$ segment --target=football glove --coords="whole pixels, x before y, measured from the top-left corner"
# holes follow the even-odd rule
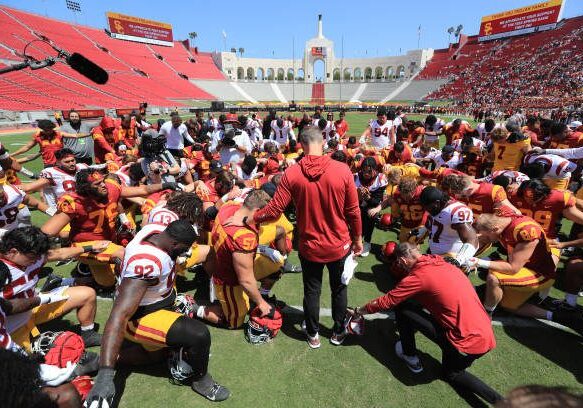
[[[272,262],[277,263],[284,263],[286,257],[284,256],[277,250],[264,245],[259,245],[257,249],[257,252],[264,256],[268,257]]]
[[[113,368],[102,367],[99,370],[97,377],[95,378],[93,387],[87,396],[84,405],[87,408],[108,408],[112,406],[112,403],[115,396],[115,386],[114,382],[115,372]]]

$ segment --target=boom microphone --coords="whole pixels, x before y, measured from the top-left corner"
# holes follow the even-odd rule
[[[102,68],[78,53],[74,53],[66,56],[66,61],[69,66],[74,70],[78,72],[89,79],[98,84],[103,84],[107,83],[108,79],[108,73]]]

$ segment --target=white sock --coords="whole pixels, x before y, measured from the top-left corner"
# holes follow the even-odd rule
[[[493,306],[484,306],[485,310],[491,313],[493,313],[495,310],[497,306],[497,305]]]
[[[196,312],[196,316],[199,318],[203,319],[205,314],[205,307],[203,306],[199,306]]]
[[[553,319],[553,312],[551,311],[546,311],[546,320],[552,321]]]
[[[81,325],[83,326],[81,326],[81,331],[89,331],[94,329],[94,323],[91,324],[86,326]]]
[[[63,278],[61,282],[61,286],[73,286],[75,283],[75,278],[74,278],[68,277],[70,278]]]
[[[577,304],[577,297],[579,297],[575,294],[566,293],[565,296],[565,301],[571,306],[575,307]]]

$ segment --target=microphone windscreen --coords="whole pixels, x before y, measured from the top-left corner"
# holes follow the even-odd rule
[[[80,54],[74,53],[67,58],[67,62],[71,67],[73,69],[94,82],[98,84],[103,84],[107,83],[108,79],[108,73],[102,68],[93,62],[89,60]]]

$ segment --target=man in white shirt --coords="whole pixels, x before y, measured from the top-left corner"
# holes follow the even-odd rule
[[[166,137],[166,146],[167,148],[173,156],[179,159],[183,157],[184,142],[185,138],[189,143],[194,144],[194,141],[188,132],[187,126],[182,123],[182,118],[177,114],[171,115],[171,120],[164,123],[159,130],[159,134]]]
[[[224,124],[225,128],[214,132],[212,136],[210,148],[211,152],[220,154],[220,161],[222,165],[226,165],[230,163],[240,164],[246,155],[252,151],[252,145],[248,134],[244,131],[239,129],[240,125],[236,114],[228,114]]]

